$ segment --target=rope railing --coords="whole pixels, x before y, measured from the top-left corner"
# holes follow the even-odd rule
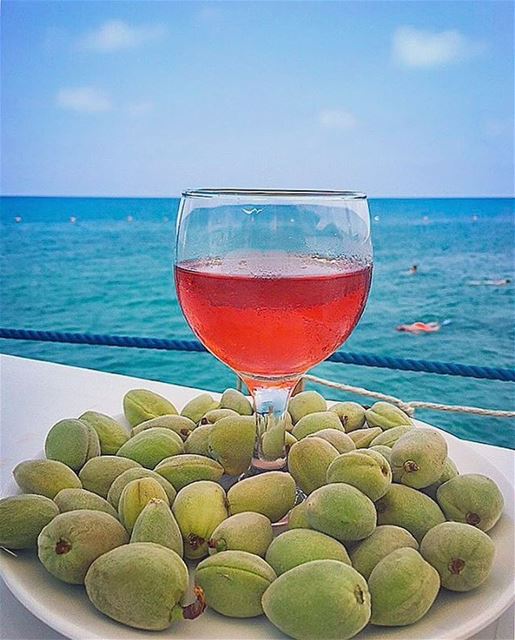
[[[475,407],[464,405],[447,405],[445,404],[412,400],[407,402],[394,396],[358,387],[329,380],[312,375],[306,374],[302,379],[318,384],[342,391],[361,396],[371,398],[388,402],[397,406],[410,416],[414,416],[416,409],[425,409],[450,413],[459,413],[472,415],[493,417],[500,418],[515,418],[515,411],[501,410],[496,409]]]
[[[471,365],[425,360],[417,360],[372,354],[337,351],[327,358],[327,361],[361,366],[430,373],[435,374],[515,382],[515,369]],[[80,333],[4,328],[0,328],[0,339],[95,345],[191,352],[207,352],[206,348],[199,342],[194,340],[171,339]]]

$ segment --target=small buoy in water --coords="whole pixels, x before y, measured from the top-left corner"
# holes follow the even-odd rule
[[[376,215],[375,217],[374,215],[374,221],[379,222],[380,220],[380,216]]]
[[[133,217],[132,215],[128,215],[127,218],[127,220],[129,223],[133,221]]]
[[[17,223],[21,223],[22,221],[22,217],[20,216],[15,216],[15,222]]]
[[[424,215],[422,219],[425,224],[429,223],[429,217],[426,215]]]
[[[74,216],[70,216],[69,220],[72,224],[76,223],[76,217]]]
[[[472,218],[472,222],[474,223],[478,221],[478,217],[477,215],[473,215]]]

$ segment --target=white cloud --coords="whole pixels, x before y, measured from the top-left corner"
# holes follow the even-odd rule
[[[482,44],[473,41],[457,30],[451,30],[436,32],[421,30],[407,26],[397,28],[393,36],[393,57],[399,64],[410,67],[435,67],[459,61],[475,55],[484,48]]]
[[[101,52],[109,52],[137,47],[148,42],[156,41],[163,37],[166,31],[163,25],[152,25],[132,26],[120,20],[111,20],[103,23],[96,29],[84,35],[79,41],[79,48],[89,50]]]
[[[328,129],[348,130],[354,128],[357,124],[357,119],[351,112],[340,109],[323,109],[319,114],[318,119],[321,126]]]
[[[56,100],[57,105],[62,108],[78,112],[91,113],[95,113],[108,111],[112,109],[112,103],[108,96],[101,91],[93,87],[82,86],[84,87],[65,88],[60,89],[57,95]]]

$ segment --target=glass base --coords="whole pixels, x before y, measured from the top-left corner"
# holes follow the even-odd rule
[[[241,374],[242,378],[253,395],[256,426],[256,435],[254,451],[249,468],[237,478],[227,479],[223,484],[226,489],[238,482],[255,477],[261,474],[274,471],[287,472],[286,427],[292,422],[287,410],[288,402],[293,388],[298,381],[299,377],[271,380],[266,378],[252,377]],[[288,513],[281,520],[271,524],[275,528],[286,527],[288,520]],[[304,494],[297,494],[295,504],[299,504],[305,497]]]

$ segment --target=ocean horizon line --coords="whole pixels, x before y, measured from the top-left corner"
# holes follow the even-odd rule
[[[69,199],[105,199],[156,200],[180,199],[182,194],[176,195],[153,195],[149,196],[133,195],[71,195],[61,194],[57,195],[19,194],[0,194],[0,198],[23,198],[46,199],[64,198]],[[368,199],[375,200],[480,200],[511,200],[515,199],[515,193],[511,195],[406,195],[401,195],[397,196],[389,195],[372,195],[366,194]]]

